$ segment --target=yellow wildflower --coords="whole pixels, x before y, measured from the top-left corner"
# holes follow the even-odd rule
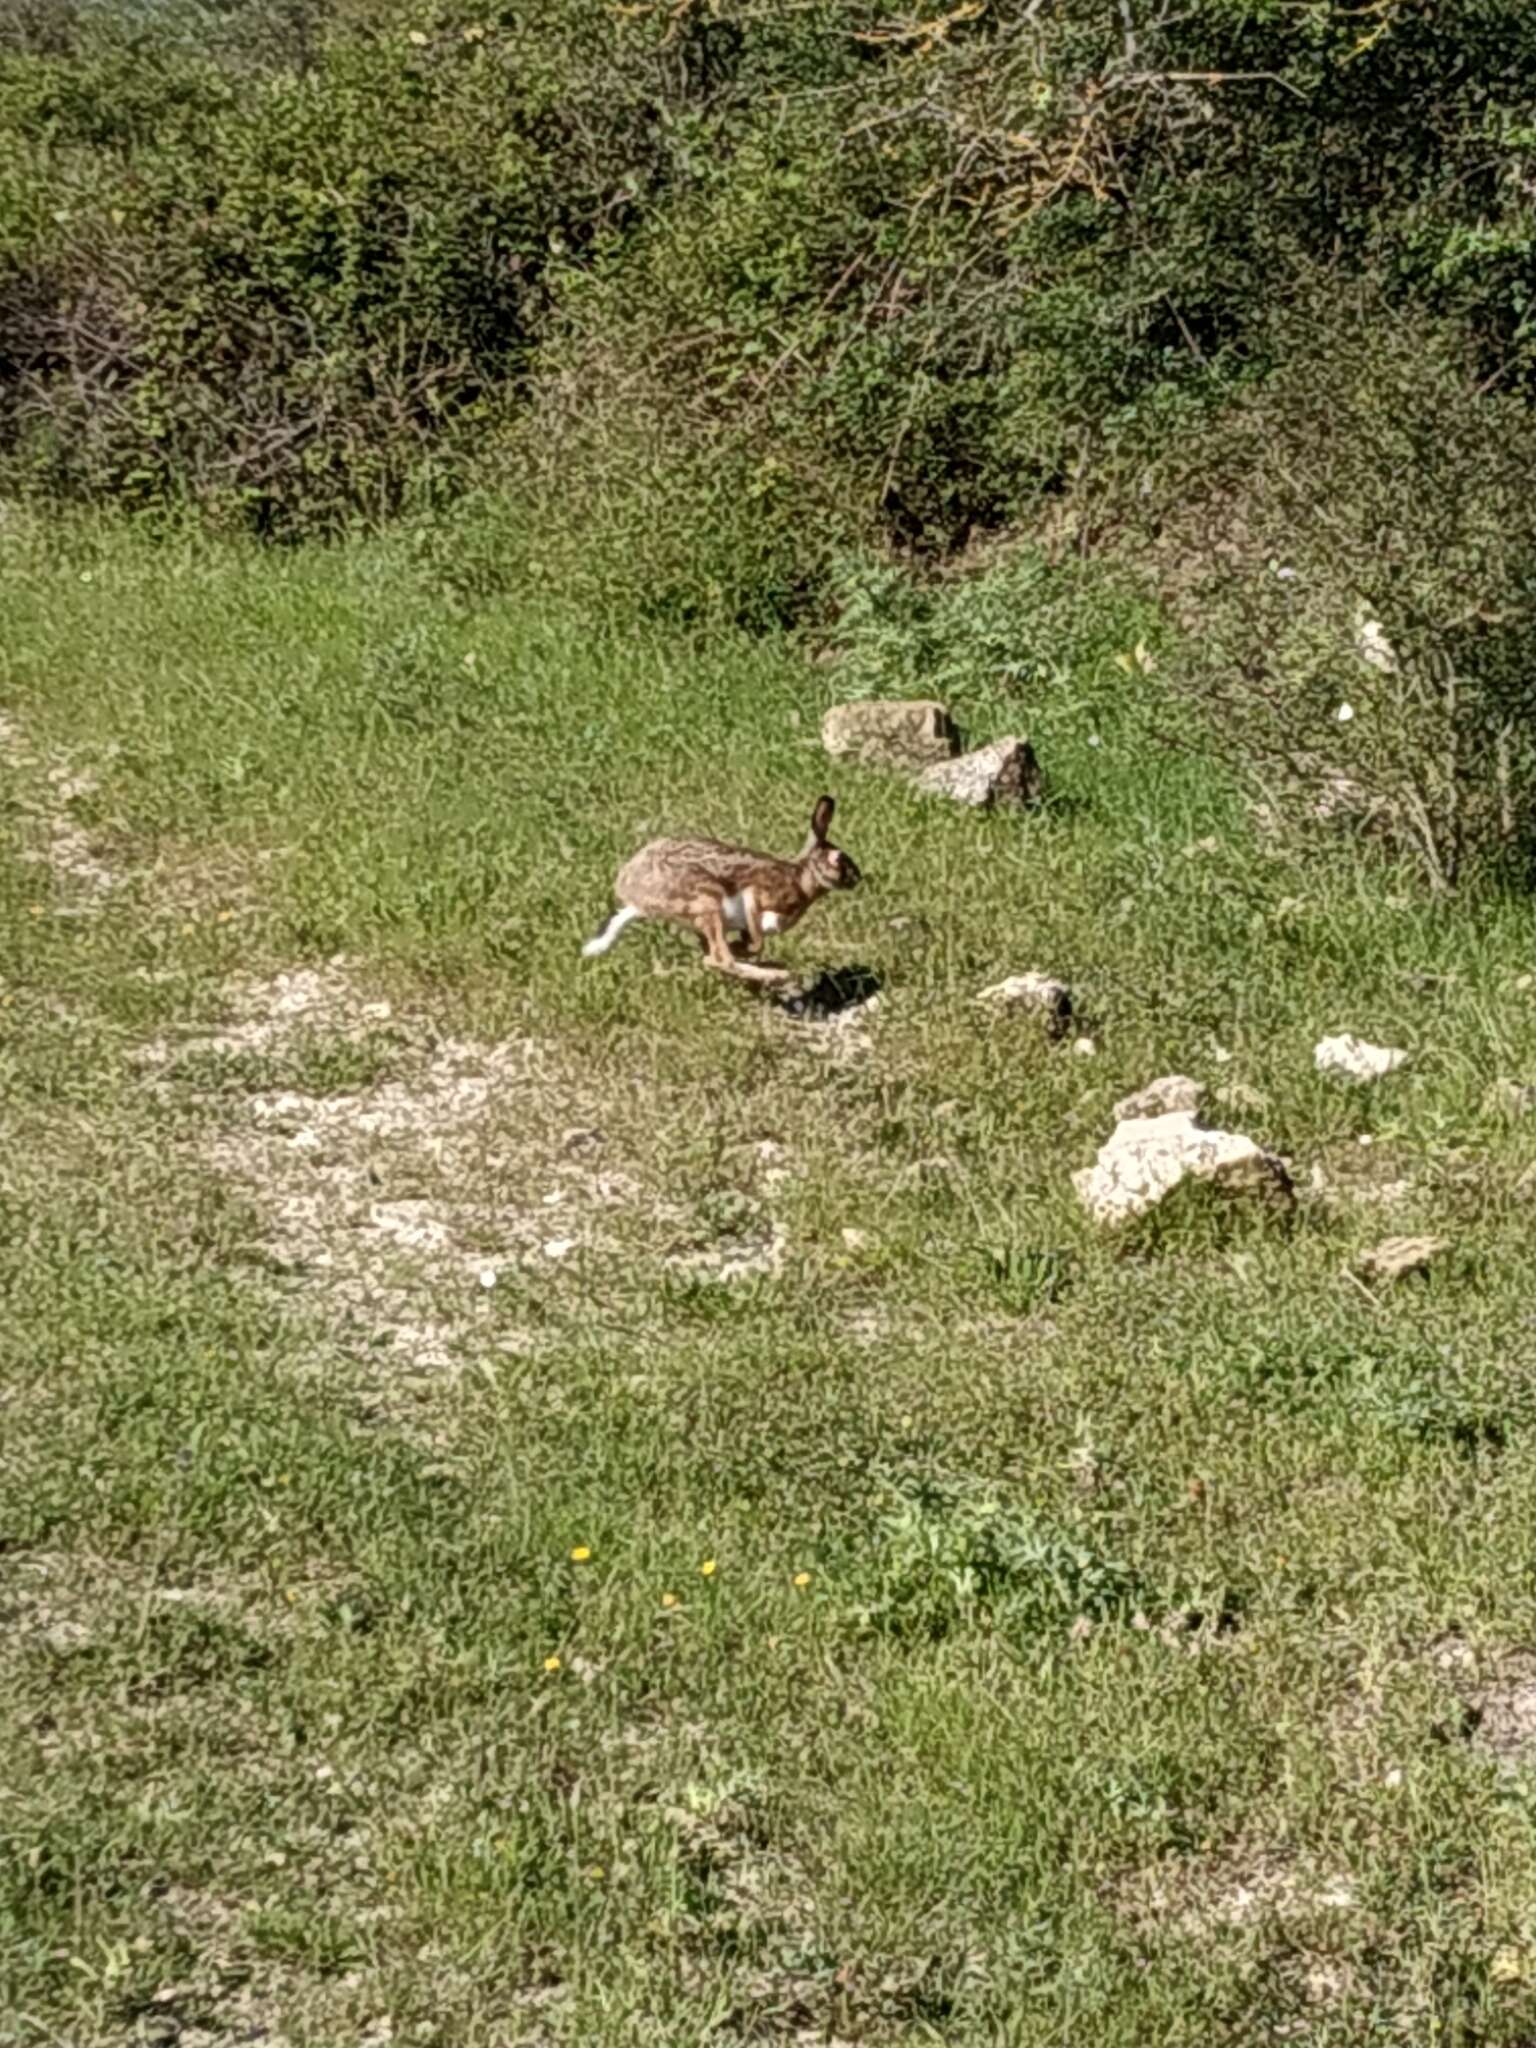
[[[796,1588],[802,1589],[810,1585],[812,1574],[807,1571],[800,1571],[794,1575],[793,1583]]]
[[[700,1572],[703,1577],[708,1578],[715,1575],[717,1567],[715,1559],[708,1559],[700,1564]]]
[[[590,1548],[585,1545],[577,1545],[570,1550],[570,1557],[573,1562],[581,1563],[589,1560],[592,1554]]]
[[[544,1658],[544,1669],[546,1673],[557,1673],[561,1667],[561,1659],[556,1653]]]
[[[678,1603],[678,1596],[671,1592],[664,1592],[661,1596],[661,1605],[665,1608],[674,1608]]]

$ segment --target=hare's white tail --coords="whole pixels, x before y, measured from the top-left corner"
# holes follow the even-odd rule
[[[632,906],[624,905],[616,909],[600,930],[582,945],[583,957],[593,957],[606,953],[627,925],[642,914]]]

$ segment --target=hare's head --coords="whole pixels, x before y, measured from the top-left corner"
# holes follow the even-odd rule
[[[862,879],[858,866],[850,855],[830,843],[827,836],[835,806],[833,797],[824,795],[818,801],[812,816],[809,835],[800,857],[800,863],[813,887],[819,892],[855,888]]]

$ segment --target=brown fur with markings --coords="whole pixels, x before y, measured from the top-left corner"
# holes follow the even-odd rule
[[[619,908],[584,950],[590,954],[605,951],[626,923],[635,917],[679,923],[697,933],[708,965],[721,972],[758,982],[783,981],[786,970],[757,961],[766,932],[787,933],[824,894],[857,886],[861,878],[853,859],[826,839],[835,801],[824,795],[814,809],[808,839],[797,858],[785,859],[702,838],[656,840],[643,847],[621,868],[614,884]],[[744,959],[732,948],[732,931],[740,934]]]

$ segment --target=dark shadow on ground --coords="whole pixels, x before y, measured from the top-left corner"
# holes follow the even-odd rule
[[[787,1015],[812,1021],[822,1020],[869,1001],[882,987],[882,978],[867,966],[853,964],[821,971],[816,980],[778,995],[777,1002]]]

